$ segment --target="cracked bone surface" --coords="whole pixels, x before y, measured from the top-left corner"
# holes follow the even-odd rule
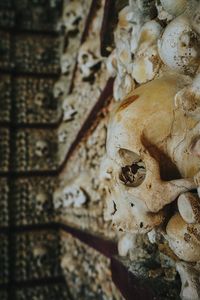
[[[181,75],[168,75],[158,79],[156,79],[136,89],[123,101],[113,110],[108,128],[107,139],[107,164],[109,164],[109,172],[111,179],[106,181],[109,186],[110,194],[107,199],[106,218],[111,220],[119,228],[129,231],[147,232],[164,221],[164,209],[166,205],[172,203],[180,194],[196,187],[193,177],[199,172],[199,158],[188,151],[191,145],[194,136],[198,134],[200,126],[199,122],[186,115],[180,110],[174,109],[174,97],[178,91],[188,84],[188,78]]]

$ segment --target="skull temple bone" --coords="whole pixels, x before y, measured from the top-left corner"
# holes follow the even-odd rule
[[[172,217],[168,215],[168,204],[172,203],[182,194],[197,187],[197,183],[195,179],[200,169],[200,162],[199,151],[193,151],[199,143],[200,135],[200,123],[198,119],[193,118],[182,110],[176,107],[174,98],[178,92],[191,84],[191,79],[183,75],[169,74],[157,79],[156,79],[137,88],[131,93],[120,103],[113,110],[108,127],[107,140],[107,153],[102,163],[102,169],[101,176],[104,180],[107,193],[107,197],[105,212],[105,220],[111,220],[117,228],[127,232],[134,232],[145,233],[158,226],[166,219]],[[175,250],[177,256],[179,252]],[[176,231],[180,230],[177,226]],[[184,260],[184,252],[182,257]]]

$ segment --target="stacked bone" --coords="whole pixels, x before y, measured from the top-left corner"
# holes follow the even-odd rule
[[[81,26],[75,28],[67,34],[69,41],[62,59],[61,60],[61,67],[63,70],[63,75],[59,80],[55,89],[56,94],[61,94],[62,108],[63,117],[62,122],[58,130],[59,156],[61,164],[62,163],[70,147],[97,101],[101,93],[104,88],[108,78],[106,74],[106,67],[100,54],[100,32],[103,15],[104,1],[96,1],[94,10],[91,17],[86,17],[81,8],[82,6],[87,8],[87,13],[91,10],[88,4],[90,1],[71,1],[71,5],[66,5],[66,12],[75,18],[71,20],[66,17],[65,24],[66,28],[70,27],[74,24],[80,24]],[[81,18],[84,19],[84,23],[89,23],[87,30],[83,30],[83,19],[81,23],[77,21]],[[66,86],[71,82],[70,87]],[[67,75],[67,79],[63,80]],[[68,65],[72,66],[69,69]],[[88,22],[85,21],[89,18]]]
[[[200,85],[199,63],[200,59],[200,8],[198,1],[176,0],[145,1],[141,0],[129,1],[129,5],[120,11],[117,27],[115,31],[115,48],[109,57],[107,63],[108,72],[115,78],[114,89],[114,99],[120,102],[113,111],[108,128],[107,141],[107,154],[102,163],[104,171],[101,176],[108,190],[105,214],[106,220],[111,220],[117,229],[134,234],[144,234],[153,232],[161,232],[176,256],[176,265],[182,281],[182,288],[181,295],[182,299],[199,299],[200,223],[200,202],[198,193],[200,184]],[[128,253],[129,248],[134,247],[133,236],[129,235],[131,241],[119,241],[120,252],[124,255]]]
[[[99,172],[100,161],[105,152],[105,145],[107,121],[107,116],[111,97],[106,96],[103,100],[102,93],[108,88],[111,95],[112,90],[109,86],[109,78],[107,74],[105,59],[100,55],[100,32],[102,24],[105,1],[103,0],[94,1],[86,18],[80,9],[81,5],[88,6],[88,1],[73,1],[65,2],[62,23],[65,28],[69,42],[65,50],[64,58],[68,55],[75,54],[76,47],[75,67],[74,71],[66,68],[65,59],[61,60],[61,66],[63,74],[55,86],[54,91],[56,95],[62,101],[62,121],[58,129],[58,158],[61,165],[67,156],[67,160],[60,174],[58,187],[55,191],[53,200],[57,221],[101,235],[111,238],[117,234],[112,230],[110,222],[106,223],[103,218],[103,201],[104,191],[100,189]],[[62,79],[67,76],[71,76],[71,89],[68,90],[67,80]],[[68,156],[71,145],[78,144],[74,151]],[[85,137],[81,141],[77,141],[80,131],[88,131],[80,133]],[[91,113],[94,114],[91,126],[88,121],[90,117]],[[84,31],[82,23],[88,23]],[[102,108],[96,108],[99,102]],[[82,129],[87,126],[88,130]],[[87,22],[83,21],[87,18]]]

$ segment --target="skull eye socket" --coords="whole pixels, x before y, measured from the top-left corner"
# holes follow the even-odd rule
[[[119,176],[120,181],[127,186],[132,187],[136,187],[140,185],[144,181],[146,174],[146,168],[145,164],[140,157],[140,156],[133,152],[125,149],[120,149],[119,152],[120,157],[122,166],[121,169]]]
[[[89,58],[87,54],[83,54],[82,56],[82,60],[84,64],[87,63]]]
[[[67,11],[69,12],[66,12],[65,16],[69,18],[71,17],[75,17],[76,13],[75,15],[75,12],[71,11]]]

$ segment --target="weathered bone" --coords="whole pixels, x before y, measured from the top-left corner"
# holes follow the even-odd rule
[[[106,218],[110,218],[117,227],[124,230],[144,232],[150,230],[154,227],[159,225],[164,219],[164,215],[162,209],[168,204],[172,202],[182,193],[197,187],[197,183],[194,179],[199,170],[199,158],[186,150],[189,149],[194,136],[198,133],[199,122],[192,119],[180,111],[176,111],[173,104],[175,94],[183,87],[188,84],[188,78],[180,75],[169,75],[169,76],[157,79],[137,89],[133,92],[121,103],[114,110],[108,127],[107,144],[107,157],[108,165],[112,166],[112,173],[109,172],[111,179],[107,181],[108,190],[112,193],[108,196]],[[167,180],[162,179],[169,166],[171,166],[168,177],[172,177]],[[179,179],[173,179],[172,175],[177,176],[177,169],[183,178]],[[184,157],[184,161],[180,160],[180,157]]]

